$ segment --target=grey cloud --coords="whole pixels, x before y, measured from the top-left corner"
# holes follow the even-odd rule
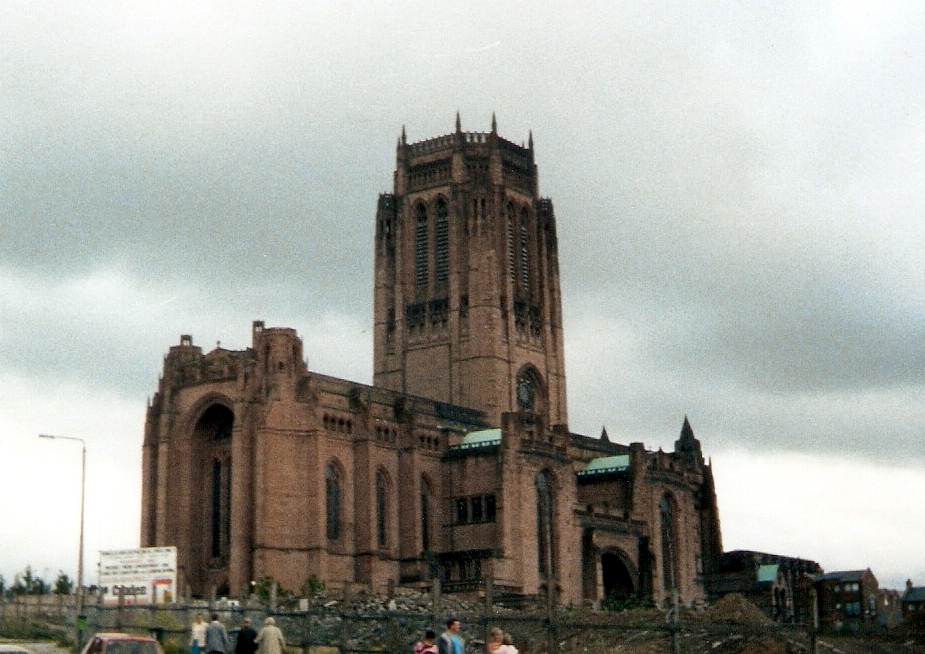
[[[542,193],[555,201],[561,247],[571,412],[575,429],[594,434],[606,423],[612,437],[671,445],[686,412],[724,443],[739,439],[756,447],[799,447],[805,440],[853,451],[874,431],[907,454],[925,419],[896,408],[914,401],[923,383],[921,255],[907,242],[921,236],[921,97],[920,34],[913,20],[860,25],[861,41],[833,31],[833,15],[795,3],[774,7],[705,8],[692,3],[665,10],[642,6],[574,9],[566,13],[493,8],[491,22],[475,18],[489,6],[461,6],[446,16],[424,11],[343,15],[317,6],[279,15],[240,7],[226,15],[158,17],[143,36],[126,16],[77,16],[55,52],[23,20],[7,23],[3,73],[13,73],[2,136],[0,266],[54,284],[112,269],[155,286],[158,300],[178,297],[174,305],[134,321],[126,315],[3,314],[5,348],[16,371],[54,370],[142,395],[153,392],[161,356],[181,333],[193,332],[197,342],[245,345],[251,319],[299,328],[331,374],[368,376],[369,361],[337,363],[336,341],[314,341],[317,329],[338,330],[318,317],[332,307],[352,325],[371,323],[372,239],[376,195],[391,188],[395,141],[404,123],[412,141],[450,132],[458,109],[465,130],[486,131],[495,111],[502,136],[520,142],[533,132]],[[368,333],[343,333],[345,359]],[[110,39],[97,44],[90,26],[99,18]],[[477,39],[461,24],[479,23]]]

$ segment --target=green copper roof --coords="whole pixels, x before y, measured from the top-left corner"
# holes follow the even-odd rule
[[[925,602],[925,587],[911,587],[907,588],[902,598],[902,602]]]
[[[470,432],[464,435],[462,441],[457,447],[459,449],[466,449],[491,446],[500,445],[502,438],[502,434],[501,429],[489,429]]]
[[[614,455],[616,456],[600,457],[591,460],[585,469],[576,473],[580,476],[586,476],[597,475],[628,470],[629,468],[629,455]]]
[[[779,564],[765,564],[759,566],[757,578],[758,583],[774,583],[777,578],[779,568]]]

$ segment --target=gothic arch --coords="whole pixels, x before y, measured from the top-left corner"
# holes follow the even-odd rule
[[[665,492],[659,502],[659,525],[661,545],[661,566],[663,585],[664,590],[669,591],[679,587],[678,524],[678,518],[679,514],[677,501],[671,493]]]
[[[419,494],[419,500],[421,539],[421,552],[426,555],[434,549],[435,544],[435,539],[431,533],[435,526],[439,524],[439,518],[435,514],[437,506],[434,494],[434,484],[426,473],[422,473],[420,477]]]
[[[537,556],[537,565],[541,582],[545,582],[556,577],[557,571],[556,549],[557,537],[555,520],[556,494],[556,480],[552,472],[548,469],[543,469],[537,473],[535,480],[536,496]]]
[[[446,197],[439,194],[434,201],[434,208],[433,213],[435,217],[434,234],[434,247],[435,281],[437,288],[445,292],[449,282],[449,203]]]
[[[530,214],[526,207],[520,207],[517,236],[518,240],[518,263],[519,275],[517,286],[519,290],[518,294],[527,300],[531,300],[533,296],[534,260],[530,224]]]
[[[429,221],[427,205],[423,202],[419,202],[414,205],[413,218],[415,286],[422,292],[427,289],[429,282],[429,271],[430,267],[429,254]]]
[[[617,548],[609,548],[602,551],[600,556],[602,589],[602,599],[612,603],[620,603],[629,600],[638,594],[638,571],[624,551]]]
[[[234,402],[226,395],[214,392],[210,392],[199,398],[187,411],[178,423],[177,433],[182,434],[189,434],[195,437],[195,429],[205,413],[214,406],[221,406],[228,410],[233,416],[233,410]]]
[[[531,363],[521,367],[516,376],[514,389],[516,405],[519,410],[533,412],[545,416],[547,403],[547,388],[540,372]]]
[[[390,476],[386,470],[381,466],[376,469],[374,488],[374,494],[376,546],[381,550],[388,549],[392,539],[392,522],[389,508],[395,504],[392,498],[393,486]]]
[[[517,210],[513,201],[509,200],[506,205],[505,211],[506,217],[507,264],[509,277],[513,294],[516,298],[518,272],[517,243],[517,235],[518,231],[517,220]]]
[[[203,492],[193,494],[192,515],[193,524],[204,525],[204,529],[198,529],[198,548],[210,568],[226,565],[230,553],[232,489],[231,481],[232,461],[231,442],[235,419],[234,413],[224,398],[216,394],[211,394],[202,398],[188,413],[188,427],[192,444],[190,461],[192,478]]]
[[[344,536],[344,517],[345,481],[346,477],[343,467],[336,458],[331,458],[324,468],[325,484],[325,531],[328,541],[341,541]]]

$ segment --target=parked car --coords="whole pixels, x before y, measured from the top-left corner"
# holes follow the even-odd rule
[[[0,654],[32,654],[31,651],[21,646],[16,645],[4,644],[0,644]]]
[[[164,654],[160,644],[157,640],[149,636],[121,633],[98,633],[90,639],[84,648],[81,654]]]

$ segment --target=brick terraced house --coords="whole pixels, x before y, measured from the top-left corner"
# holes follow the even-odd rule
[[[148,408],[143,449],[142,546],[177,546],[182,583],[195,595],[246,593],[250,580],[271,577],[295,593],[312,577],[333,588],[349,585],[381,593],[390,584],[426,589],[439,582],[443,592],[470,592],[487,587],[513,596],[553,597],[558,603],[637,599],[663,601],[676,591],[684,604],[705,599],[705,583],[723,547],[711,469],[686,418],[673,452],[647,451],[641,443],[620,444],[568,431],[556,222],[551,201],[539,195],[532,134],[526,148],[499,137],[494,119],[490,132],[462,132],[457,116],[455,133],[415,143],[399,137],[393,192],[379,196],[375,224],[374,377],[372,386],[309,371],[297,331],[253,322],[251,347],[240,351],[218,348],[206,353],[185,334],[166,356],[158,389]]]

